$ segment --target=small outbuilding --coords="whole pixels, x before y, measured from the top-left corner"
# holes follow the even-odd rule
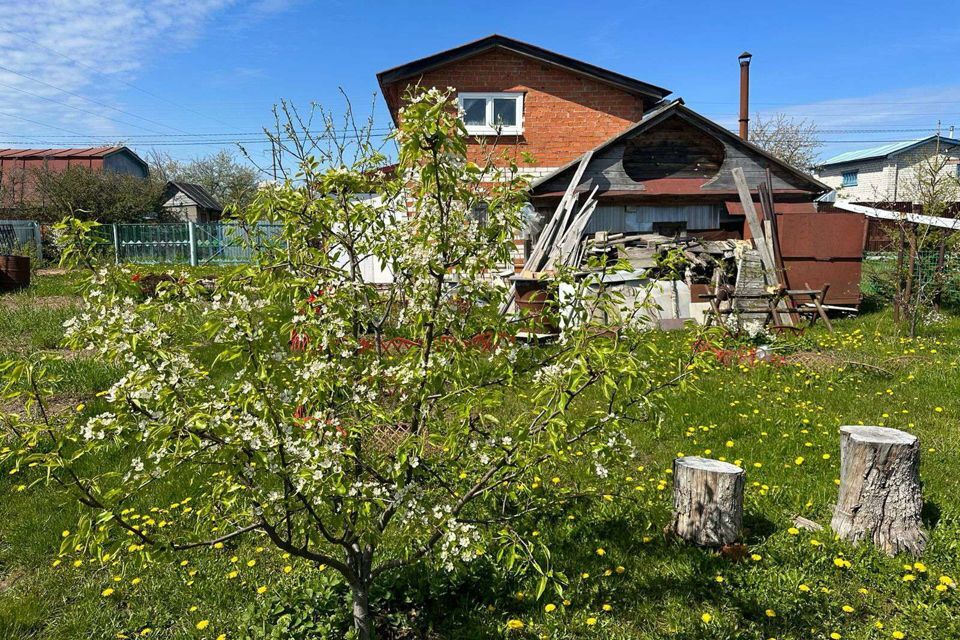
[[[171,181],[167,183],[163,198],[162,208],[167,217],[197,223],[215,222],[220,219],[223,209],[222,205],[202,186],[198,184],[176,181]]]

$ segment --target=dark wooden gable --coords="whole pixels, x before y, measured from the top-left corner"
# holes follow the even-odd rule
[[[765,178],[767,168],[772,172],[774,191],[802,191],[819,194],[828,189],[812,178],[772,157],[680,104],[675,103],[595,150],[579,185],[581,190],[592,190],[596,185],[601,193],[664,195],[689,195],[736,192],[731,170],[737,166],[743,169],[749,184],[756,186]],[[532,195],[562,193],[567,187],[576,167],[576,161],[533,186]]]

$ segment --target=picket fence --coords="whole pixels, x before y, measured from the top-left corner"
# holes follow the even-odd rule
[[[112,245],[116,262],[143,264],[165,263],[197,265],[223,265],[249,263],[258,251],[279,241],[280,225],[263,223],[251,227],[228,223],[185,223],[131,224],[114,224],[104,229],[107,233],[103,244]]]

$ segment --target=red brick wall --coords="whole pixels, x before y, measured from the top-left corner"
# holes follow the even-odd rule
[[[642,98],[589,78],[500,49],[494,49],[460,61],[453,62],[425,74],[419,81],[420,86],[451,87],[461,92],[524,92],[524,135],[504,137],[499,140],[497,157],[507,156],[516,159],[521,166],[558,167],[620,132],[642,117],[643,107]],[[471,160],[483,160],[494,137],[477,137],[470,146]],[[390,111],[396,116],[405,87],[384,88]],[[529,164],[522,161],[522,152],[533,154],[534,162]],[[486,151],[483,146],[484,140],[489,144]]]

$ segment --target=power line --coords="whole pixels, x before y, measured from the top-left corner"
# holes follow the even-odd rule
[[[183,133],[188,133],[183,130],[124,110],[65,89],[28,75],[11,69],[0,64],[0,70],[5,71],[43,85],[71,96],[84,100],[97,105],[162,127]]]
[[[8,88],[33,97],[44,100],[91,115],[98,118],[102,118],[128,126],[132,126],[156,134],[162,135],[162,133],[143,126],[109,117],[103,114],[99,114],[94,112],[65,102],[59,101],[49,97],[36,94],[14,86],[0,83],[0,87]]]
[[[4,112],[0,112],[0,116],[12,117],[41,126],[77,135],[81,137],[85,135],[74,131],[28,118],[17,114],[12,114]]]
[[[118,77],[114,79],[129,87],[153,98],[163,101],[176,107],[212,120],[221,124],[229,126],[226,122],[214,117],[195,110],[191,108],[177,103],[163,96],[154,93],[140,87]],[[11,34],[33,44],[53,53],[79,66],[94,72],[99,75],[104,75],[102,71],[43,44],[16,32],[0,28],[0,31]]]

